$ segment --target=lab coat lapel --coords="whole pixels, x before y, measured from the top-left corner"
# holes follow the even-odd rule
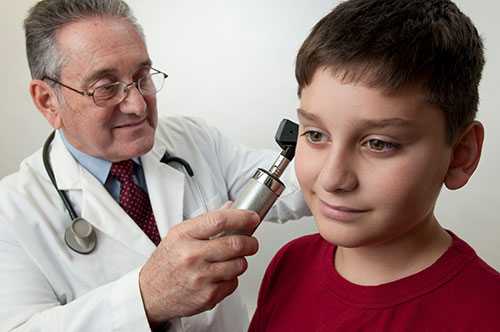
[[[82,216],[98,229],[128,247],[148,257],[155,249],[155,245],[113,198],[99,181],[87,172],[82,173],[82,181],[83,195]]]
[[[81,216],[102,232],[138,252],[148,256],[154,251],[155,246],[147,236],[126,213],[112,197],[101,183],[91,174],[76,162],[64,145],[60,137],[57,134],[52,145],[50,155],[57,183],[59,188],[68,192],[81,191]],[[182,221],[183,213],[184,184],[185,178],[184,174],[172,167],[160,162],[161,158],[167,149],[164,143],[157,142],[152,150],[141,158],[142,165],[150,199],[159,231],[162,238],[166,235],[169,229]]]
[[[183,210],[184,190],[185,174],[169,165],[165,164],[160,161],[167,147],[157,144],[150,152],[141,157],[141,161],[145,176],[150,199],[160,235],[163,238],[171,227],[181,222],[183,217]]]
[[[71,155],[64,145],[58,133],[51,146],[50,158],[58,186],[62,190],[66,191],[70,196],[81,193],[80,199],[73,200],[73,205],[80,204],[81,216],[85,219],[97,229],[130,248],[148,257],[155,250],[155,245],[132,219],[128,215],[113,198],[99,181],[78,163]]]

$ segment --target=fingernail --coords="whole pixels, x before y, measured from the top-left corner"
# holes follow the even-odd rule
[[[222,210],[229,209],[231,206],[233,202],[231,201],[227,201],[218,209]]]

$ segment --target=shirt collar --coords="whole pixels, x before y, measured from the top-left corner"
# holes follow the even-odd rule
[[[79,150],[72,145],[65,137],[62,130],[57,130],[64,144],[68,150],[77,161],[81,165],[95,177],[97,178],[100,183],[105,184],[112,166],[112,162],[107,160],[92,156],[85,153]],[[132,159],[136,164],[141,165],[140,158],[136,157]]]

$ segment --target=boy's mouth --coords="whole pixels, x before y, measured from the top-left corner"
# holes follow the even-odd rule
[[[339,205],[335,205],[331,204],[319,199],[319,207],[320,213],[329,219],[346,222],[359,218],[360,215],[369,211],[368,209],[361,209],[345,206]]]

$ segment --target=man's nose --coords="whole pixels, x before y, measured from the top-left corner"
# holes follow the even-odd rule
[[[120,104],[120,110],[124,113],[128,113],[132,114],[141,115],[147,111],[147,105],[144,97],[139,90],[136,83],[132,82],[127,86],[125,91],[126,95],[124,99]]]
[[[329,152],[327,159],[322,168],[318,178],[319,183],[326,192],[337,193],[354,191],[359,185],[357,176],[355,171],[356,165],[356,159],[352,152],[346,149],[333,145]]]

